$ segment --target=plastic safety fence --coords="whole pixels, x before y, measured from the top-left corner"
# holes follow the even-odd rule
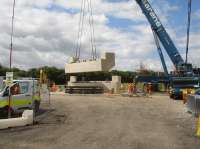
[[[187,104],[187,108],[188,112],[190,112],[196,116],[199,116],[200,114],[200,95],[188,95]]]

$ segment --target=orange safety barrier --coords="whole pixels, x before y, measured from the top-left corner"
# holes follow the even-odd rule
[[[147,93],[151,95],[152,93],[152,85],[153,84],[149,83],[147,85]]]
[[[187,102],[187,96],[191,94],[194,95],[195,93],[193,89],[187,89],[183,90],[182,99],[183,97],[183,103],[186,104]]]

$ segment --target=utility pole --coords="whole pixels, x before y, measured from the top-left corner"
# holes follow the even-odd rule
[[[14,28],[14,24],[15,10],[15,6],[16,2],[17,1],[13,0],[12,18],[11,29],[11,38],[10,42],[11,40],[10,47],[10,58],[9,65],[10,73],[12,70],[12,60],[13,46],[13,40]],[[11,92],[11,88],[9,85],[9,91],[8,106],[8,118],[11,118],[11,112],[12,110],[11,108],[12,104],[11,106],[12,98]]]

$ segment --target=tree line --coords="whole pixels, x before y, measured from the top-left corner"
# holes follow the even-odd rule
[[[12,70],[11,70],[8,68],[1,65],[0,66],[0,76],[5,76],[6,74],[6,72],[14,72],[14,77],[17,78],[27,78],[25,77],[32,78],[39,78],[40,76],[40,70],[42,70],[46,73],[48,78],[51,81],[49,82],[54,82],[59,85],[64,84],[68,81],[69,81],[70,76],[69,74],[65,74],[65,70],[63,69],[58,68],[54,67],[48,67],[48,66],[37,68],[33,68],[26,70],[22,70],[18,68],[12,68]],[[138,72],[130,71],[123,71],[113,70],[109,72],[100,72],[84,73],[76,74],[76,77],[77,75],[79,81],[110,81],[113,75],[121,76],[122,78],[122,82],[124,83],[128,83],[132,82],[136,75],[143,75],[156,76],[157,74],[158,73],[150,70],[143,70]]]

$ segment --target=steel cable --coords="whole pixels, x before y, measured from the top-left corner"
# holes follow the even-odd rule
[[[192,0],[188,0],[188,20],[187,31],[187,35],[186,50],[186,58],[185,63],[188,63],[188,56],[189,48],[189,44],[190,40],[189,42],[190,38],[190,32],[191,18],[191,14],[192,4]]]
[[[91,17],[92,29],[92,33],[93,37],[92,40],[93,38],[94,50],[94,54],[95,60],[97,58],[97,54],[96,45],[95,37],[94,26],[94,22],[93,13],[92,4],[92,0],[88,0],[90,1],[90,9]]]
[[[88,5],[88,9],[89,17],[88,15],[89,19],[90,32],[90,36],[91,48],[92,51],[91,52],[92,59],[94,59],[95,55],[94,54],[94,48],[93,37],[92,26],[91,17],[91,13],[90,2],[91,1],[87,0]]]
[[[97,58],[97,54],[96,49],[95,39],[94,34],[95,36],[94,29],[94,23],[92,7],[92,1],[90,0],[82,0],[81,3],[80,17],[79,20],[78,29],[77,42],[75,48],[76,52],[75,54],[75,58],[80,59],[81,51],[82,42],[82,38],[84,31],[85,21],[85,17],[89,16],[88,17],[89,28],[89,32],[91,47],[91,55],[93,60]]]
[[[80,33],[81,21],[82,17],[83,3],[84,0],[82,0],[81,3],[81,8],[79,21],[78,32],[77,38],[76,51],[75,57],[78,58],[78,49],[79,43]]]
[[[88,20],[90,29],[89,31],[90,37],[91,49],[91,53],[92,59],[96,59],[97,57],[96,47],[94,33],[94,24],[92,8],[92,1],[90,0],[82,0],[81,5],[80,15],[79,22],[77,40],[75,57],[78,59],[80,59],[81,51],[82,42],[82,38],[84,31],[84,25],[85,21],[86,13],[88,14]]]

